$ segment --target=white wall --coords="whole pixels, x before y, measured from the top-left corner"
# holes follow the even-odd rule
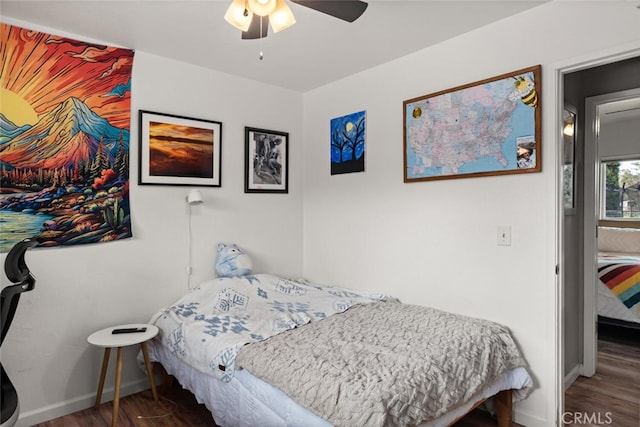
[[[307,279],[392,293],[405,301],[498,321],[510,326],[527,360],[537,388],[527,400],[516,405],[516,421],[529,427],[555,424],[559,373],[556,308],[559,296],[554,272],[557,259],[557,188],[558,86],[556,70],[562,66],[611,54],[611,50],[640,47],[640,13],[631,2],[553,2],[304,94],[304,271]],[[543,64],[541,99],[543,111],[543,171],[539,173],[403,184],[402,101],[538,64]],[[335,117],[362,110],[367,111],[366,173],[330,176],[329,121]],[[512,225],[512,246],[496,246],[497,225]]]
[[[93,331],[117,324],[148,321],[154,312],[170,304],[187,291],[188,209],[185,200],[189,187],[137,186],[138,126],[137,110],[142,109],[222,122],[222,188],[202,187],[205,204],[193,207],[193,284],[214,276],[215,245],[219,241],[237,243],[249,252],[254,262],[254,271],[296,276],[302,275],[302,94],[150,55],[138,50],[135,55],[132,81],[131,166],[131,207],[134,238],[110,243],[28,251],[26,260],[37,281],[35,291],[23,294],[15,319],[2,347],[2,362],[19,392],[21,407],[21,425],[29,425],[92,406],[103,352],[87,344],[86,339]],[[244,125],[290,132],[290,165],[289,194],[244,194]],[[149,388],[143,372],[136,365],[136,350],[128,348],[124,356],[123,393]],[[88,41],[82,37],[13,20],[2,20],[7,23]],[[114,354],[103,399],[112,397]],[[2,286],[9,284],[3,273]]]

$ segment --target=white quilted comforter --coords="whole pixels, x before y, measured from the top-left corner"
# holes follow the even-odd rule
[[[266,274],[214,279],[203,283],[168,308],[156,314],[151,322],[160,328],[160,340],[174,355],[203,373],[214,376],[227,383],[233,378],[235,359],[238,349],[246,344],[259,341],[306,323],[320,320],[345,310],[355,304],[366,304],[387,298],[387,296],[287,279]]]
[[[425,307],[403,304],[392,301],[353,306],[347,311],[243,347],[237,356],[236,365],[280,389],[299,403],[336,426],[378,426],[415,425],[435,418],[467,401],[504,372],[526,364],[506,327],[492,322],[452,314]],[[528,387],[513,395],[517,399],[523,399],[529,393]]]

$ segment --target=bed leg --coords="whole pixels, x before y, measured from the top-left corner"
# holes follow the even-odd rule
[[[501,427],[511,427],[512,423],[512,389],[500,391],[496,396],[496,406],[498,426]]]
[[[159,367],[162,379],[162,383],[161,388],[164,393],[168,393],[171,388],[173,383],[173,376],[169,375],[163,365],[159,363],[154,363]]]

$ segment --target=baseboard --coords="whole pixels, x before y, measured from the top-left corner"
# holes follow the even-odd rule
[[[547,420],[530,414],[519,411],[515,408],[513,415],[513,421],[518,424],[523,426],[532,427],[547,427],[551,424]],[[515,405],[517,406],[517,402]]]
[[[576,365],[569,373],[565,375],[564,382],[564,389],[565,393],[566,391],[576,380],[580,375],[581,369],[582,369],[582,365]]]
[[[90,393],[75,398],[50,405],[20,414],[15,427],[27,427],[95,406],[96,393]],[[122,397],[149,389],[150,387],[148,379],[146,377],[120,386],[120,396]],[[102,397],[102,402],[108,402],[113,400],[114,392],[114,387],[104,389]]]

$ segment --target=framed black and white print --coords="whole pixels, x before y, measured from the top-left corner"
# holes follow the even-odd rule
[[[289,133],[249,127],[245,127],[245,193],[288,193],[288,147]]]

